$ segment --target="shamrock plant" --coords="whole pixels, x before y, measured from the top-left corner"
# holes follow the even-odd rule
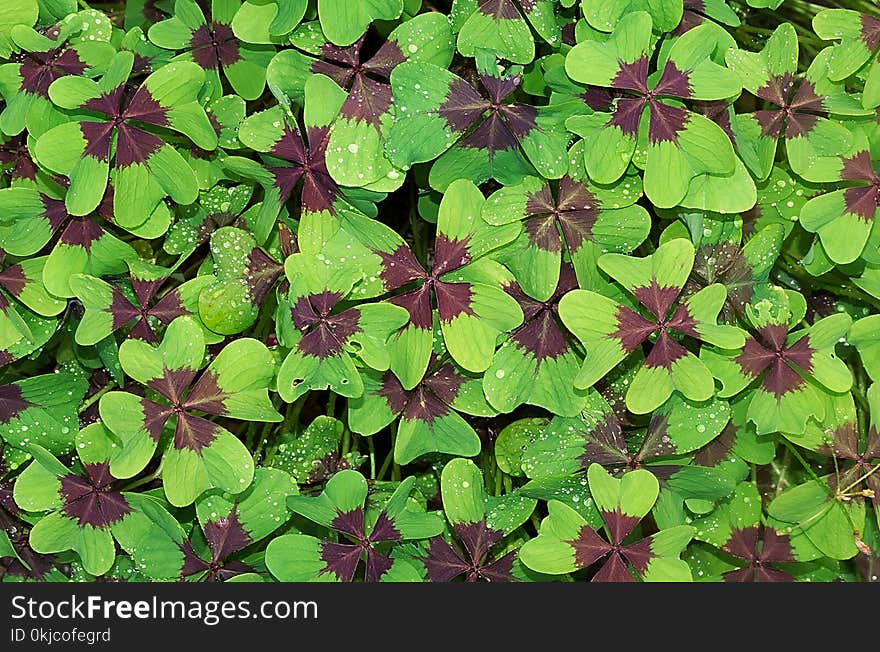
[[[715,324],[715,320],[726,297],[726,287],[717,283],[708,286],[683,301],[677,300],[693,266],[695,248],[687,239],[673,239],[659,247],[648,257],[637,259],[619,254],[605,254],[599,261],[599,266],[622,285],[651,316],[646,318],[639,312],[597,293],[586,290],[574,290],[560,301],[559,310],[563,322],[584,344],[588,351],[586,359],[575,381],[576,386],[585,388],[591,386],[634,351],[651,336],[656,334],[656,340],[626,393],[627,408],[636,413],[647,413],[662,405],[676,389],[692,400],[701,401],[709,399],[715,390],[712,374],[702,361],[676,339],[681,335],[731,349],[744,345],[743,332],[736,327]]]
[[[157,338],[151,321],[158,321],[167,325],[180,316],[197,314],[199,293],[210,278],[206,276],[197,277],[155,300],[155,296],[173,271],[136,260],[129,261],[131,289],[134,295],[134,302],[126,296],[127,286],[115,287],[100,279],[85,275],[74,276],[70,281],[72,288],[86,310],[77,328],[76,342],[87,345],[95,344],[132,321],[136,320],[129,332],[129,336],[155,343]]]
[[[368,58],[362,57],[365,35],[360,35],[350,47],[339,47],[325,41],[320,29],[313,23],[305,24],[292,35],[291,40],[301,51],[294,49],[283,51],[274,58],[269,68],[269,81],[287,98],[303,98],[310,73],[326,75],[347,93],[340,93],[338,115],[331,115],[327,123],[327,168],[334,180],[343,185],[386,191],[398,188],[404,177],[386,156],[385,147],[395,114],[389,79],[395,67],[407,61],[420,62],[446,68],[452,59],[452,36],[447,19],[437,13],[429,12],[402,23],[390,33],[378,51]]]
[[[612,112],[568,118],[567,126],[585,138],[584,160],[588,173],[598,182],[613,183],[625,172],[641,140],[646,137],[644,188],[646,195],[658,208],[690,204],[689,190],[698,183],[701,175],[733,176],[738,162],[729,138],[720,127],[701,115],[683,108],[679,100],[719,100],[738,95],[742,85],[736,75],[713,60],[712,55],[720,45],[717,32],[707,25],[694,28],[678,38],[668,52],[665,64],[649,84],[652,43],[652,20],[649,14],[637,11],[623,16],[606,42],[585,41],[575,46],[566,57],[566,71],[575,81],[620,91]],[[737,199],[717,203],[726,213],[738,210]]]
[[[285,203],[299,190],[299,220],[298,237],[304,252],[317,254],[326,241],[342,228],[355,237],[364,237],[361,232],[375,230],[377,225],[364,224],[363,213],[355,204],[364,205],[353,196],[349,198],[328,170],[328,141],[330,137],[329,125],[338,114],[345,95],[328,77],[316,75],[309,79],[305,90],[306,108],[303,114],[305,138],[290,110],[280,105],[248,117],[239,128],[239,139],[247,146],[264,154],[265,168],[244,157],[229,157],[223,162],[231,171],[258,182],[264,188],[264,198],[253,228],[259,242],[265,241]]]
[[[135,0],[89,6],[82,0],[6,0],[0,4],[0,582],[227,582],[876,581],[880,567],[880,388],[880,174],[880,5],[877,0]]]
[[[795,173],[811,181],[829,181],[827,169],[834,164],[835,157],[848,150],[852,143],[852,136],[846,128],[827,118],[829,113],[862,115],[862,107],[845,92],[844,84],[831,82],[827,77],[827,56],[820,56],[813,60],[803,79],[797,80],[798,42],[796,32],[790,24],[783,24],[774,31],[761,53],[730,49],[726,56],[730,67],[741,77],[744,88],[769,104],[768,108],[736,117],[737,144],[743,159],[757,177],[762,180],[769,174],[774,160],[778,140],[784,136],[788,163]]]
[[[747,239],[743,237],[744,226],[737,220],[730,222],[703,221],[703,231],[699,246],[696,251],[693,271],[683,291],[687,295],[714,283],[723,284],[727,291],[727,296],[719,318],[723,323],[731,323],[743,315],[748,305],[769,292],[769,277],[773,261],[777,258],[784,235],[784,230],[780,224],[770,224],[758,230]]]
[[[525,0],[502,0],[495,2],[488,0],[455,0],[451,9],[450,18],[458,35],[457,46],[463,56],[473,56],[477,49],[488,48],[494,50],[497,56],[515,63],[528,64],[535,58],[535,45],[530,27],[534,29],[544,40],[551,44],[561,41],[561,33],[554,15],[557,3],[552,0],[540,0],[536,2]]]
[[[624,474],[622,478],[613,478],[596,463],[588,469],[590,495],[594,504],[595,515],[592,523],[563,503],[554,500],[549,503],[549,516],[542,522],[538,537],[525,543],[519,557],[528,567],[540,572],[552,574],[572,573],[595,566],[592,582],[632,582],[639,578],[644,581],[690,581],[690,569],[678,556],[693,536],[693,528],[684,525],[662,530],[650,536],[632,541],[626,540],[653,506],[659,491],[656,478],[647,471],[637,470]],[[599,527],[605,531],[607,540],[598,533]]]
[[[572,342],[572,336],[558,318],[558,304],[563,295],[577,286],[571,266],[564,266],[561,271],[555,292],[543,302],[526,294],[515,281],[505,286],[505,291],[519,303],[524,315],[523,323],[511,332],[509,338],[500,346],[484,376],[484,390],[489,403],[506,412],[524,403],[540,406],[559,414],[571,416],[583,408],[586,393],[574,387],[574,379],[578,374],[582,360]]]
[[[67,42],[83,30],[83,18],[73,14],[72,19],[62,24],[55,33],[42,34],[27,25],[16,25],[10,35],[17,48],[21,50],[20,61],[11,61],[0,66],[0,90],[7,103],[0,116],[0,130],[9,135],[18,135],[27,127],[28,133],[36,137],[48,128],[64,121],[64,116],[54,106],[50,100],[48,90],[54,81],[66,75],[82,75],[93,76],[103,69],[116,52],[108,41],[84,40],[75,43]]]
[[[506,552],[493,550],[501,545],[505,536],[516,530],[531,515],[537,501],[510,493],[500,499],[490,500],[485,491],[483,475],[472,462],[459,458],[449,461],[441,475],[441,488],[444,510],[455,537],[451,542],[439,535],[430,539],[424,555],[420,559],[425,566],[427,579],[434,582],[448,582],[460,577],[470,582],[481,580],[493,582],[523,581],[528,575],[517,558],[518,550],[514,547]]]
[[[29,539],[30,546],[38,553],[54,553],[71,550],[77,553],[86,571],[94,575],[101,575],[110,569],[116,555],[114,540],[130,553],[136,554],[138,547],[151,545],[151,540],[162,528],[149,515],[161,507],[145,495],[121,492],[113,486],[117,479],[109,470],[109,459],[114,444],[109,433],[98,423],[81,430],[76,436],[76,448],[82,468],[82,473],[71,470],[43,448],[32,444],[30,450],[35,459],[22,473],[15,485],[14,498],[17,505],[28,512],[49,512],[32,527]]]
[[[847,314],[835,314],[817,321],[807,328],[790,331],[800,320],[792,312],[788,296],[780,290],[776,293],[777,303],[767,298],[746,310],[758,336],[750,335],[741,351],[725,352],[706,349],[701,351],[701,357],[723,384],[719,396],[731,396],[752,385],[748,414],[760,433],[777,431],[802,433],[810,416],[825,417],[821,395],[826,392],[845,392],[851,387],[852,379],[849,369],[834,355],[834,345],[850,327],[851,319]]]
[[[418,581],[419,577],[413,565],[401,557],[395,557],[388,553],[401,541],[427,538],[439,534],[443,524],[436,515],[421,511],[409,498],[415,478],[404,480],[383,505],[373,505],[368,499],[368,486],[363,476],[352,470],[343,470],[333,476],[320,496],[292,496],[288,498],[288,507],[294,512],[338,534],[339,542],[304,534],[287,534],[272,540],[266,551],[266,564],[272,574],[282,581],[353,581],[363,561],[364,580],[369,582],[382,581]]]
[[[465,456],[475,456],[481,449],[479,437],[472,427],[458,412],[479,416],[492,416],[496,413],[483,396],[481,379],[471,376],[451,363],[442,364],[433,358],[424,377],[412,389],[405,389],[393,372],[378,373],[368,371],[363,380],[363,396],[351,402],[349,414],[350,425],[353,431],[365,435],[372,435],[399,418],[393,455],[399,464],[406,464],[426,453],[439,452]]]
[[[645,239],[650,225],[650,218],[643,208],[635,203],[641,194],[637,179],[628,180],[619,188],[603,189],[585,180],[576,168],[559,180],[555,199],[550,184],[535,177],[528,177],[519,184],[502,188],[489,197],[483,209],[483,218],[492,225],[510,224],[518,218],[523,220],[523,230],[518,239],[508,248],[509,254],[502,260],[520,281],[524,291],[543,301],[552,294],[560,279],[560,263],[564,249],[571,258],[579,284],[587,288],[597,282],[593,272],[598,252],[616,251],[630,252]]]
[[[49,97],[60,108],[78,112],[82,119],[63,123],[43,133],[36,143],[34,153],[43,166],[70,179],[70,187],[65,198],[65,206],[72,215],[86,215],[98,207],[109,179],[114,183],[113,210],[118,226],[136,231],[146,229],[156,207],[166,195],[184,205],[195,201],[197,185],[194,173],[171,143],[145,127],[149,125],[183,133],[202,149],[214,149],[218,138],[197,98],[205,75],[194,63],[176,62],[163,67],[151,75],[134,91],[126,86],[135,60],[133,54],[124,51],[115,55],[98,82],[80,76],[67,76],[57,79],[49,88]]]
[[[45,192],[34,188],[15,186],[0,190],[0,204],[5,216],[0,226],[0,246],[10,255],[23,257],[30,256],[42,250],[51,241],[55,242],[44,262],[42,273],[43,284],[50,293],[59,297],[72,297],[74,293],[70,286],[70,279],[79,272],[97,277],[124,273],[127,269],[126,261],[137,258],[137,251],[106,228],[100,214],[108,217],[113,195],[105,195],[95,214],[84,217],[74,217],[68,212],[63,199],[49,194],[52,190],[46,187]]]
[[[217,490],[207,492],[200,497],[195,506],[198,525],[186,539],[176,538],[177,553],[175,557],[178,563],[176,576],[191,581],[220,581],[255,572],[255,567],[263,565],[257,560],[253,560],[242,551],[284,525],[289,515],[285,500],[286,496],[297,492],[289,474],[276,469],[262,468],[255,472],[253,483],[245,492],[225,494]],[[146,559],[148,568],[155,568],[157,559]]]
[[[160,47],[175,51],[183,51],[174,60],[193,62],[205,71],[207,89],[206,94],[210,97],[219,97],[221,89],[219,74],[221,70],[233,89],[244,100],[255,100],[261,95],[265,84],[266,66],[274,53],[274,47],[241,43],[235,36],[231,24],[234,16],[242,4],[237,0],[211,0],[208,21],[199,4],[192,0],[175,0],[173,17],[153,24],[148,33],[150,41]]]
[[[109,392],[100,399],[101,416],[107,426],[121,440],[121,446],[110,455],[110,470],[122,478],[133,477],[148,464],[163,436],[163,432],[169,421],[175,420],[173,435],[164,448],[161,465],[166,496],[174,506],[190,505],[203,491],[214,487],[234,492],[246,489],[254,475],[253,460],[241,441],[222,426],[194,412],[240,419],[275,421],[281,419],[268,399],[267,386],[274,372],[274,361],[265,346],[253,339],[239,339],[227,346],[199,374],[205,353],[204,337],[201,328],[192,318],[184,316],[171,321],[158,347],[139,340],[129,340],[120,347],[119,360],[125,373],[152,392],[143,397],[127,392]]]
[[[277,323],[279,342],[291,350],[278,371],[278,390],[282,397],[291,402],[308,390],[329,388],[339,395],[356,398],[364,392],[363,384],[349,352],[355,353],[365,365],[378,370],[388,369],[391,360],[385,343],[392,332],[407,323],[407,311],[386,301],[345,308],[344,299],[351,296],[355,284],[360,280],[357,266],[332,266],[332,259],[300,253],[287,258],[285,266],[289,287],[285,300],[279,302]],[[355,253],[348,256],[354,264]]]
[[[871,155],[867,148],[860,147],[854,154],[842,157],[835,176],[849,187],[826,193],[813,198],[804,205],[802,212],[802,221],[804,228],[817,234],[823,249],[833,262],[839,264],[851,263],[862,255],[874,231],[875,220],[880,203],[877,192],[880,187],[880,180],[875,170]]]
[[[535,170],[547,178],[560,178],[567,167],[566,147],[569,137],[561,127],[562,115],[552,111],[552,107],[539,108],[510,101],[510,97],[522,82],[521,69],[512,68],[504,72],[498,71],[494,61],[480,57],[478,78],[484,91],[480,92],[464,79],[431,63],[412,62],[399,65],[391,74],[392,95],[400,105],[401,114],[391,128],[386,150],[392,163],[405,170],[414,163],[436,159],[432,167],[429,182],[432,187],[445,191],[456,178],[469,178],[478,184],[492,178],[504,184],[515,184]]]
[[[493,227],[481,218],[484,198],[473,183],[460,179],[448,189],[439,207],[432,269],[427,272],[408,246],[400,244],[394,249],[376,252],[382,258],[379,276],[388,291],[414,287],[391,298],[390,303],[406,308],[409,314],[409,322],[393,336],[389,344],[391,368],[408,390],[423,377],[431,355],[434,326],[434,303],[445,345],[454,360],[467,371],[482,372],[490,365],[498,334],[522,324],[522,311],[514,299],[504,292],[500,285],[507,272],[486,254],[517,237],[519,225]]]

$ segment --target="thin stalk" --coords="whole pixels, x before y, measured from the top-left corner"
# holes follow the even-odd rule
[[[83,402],[78,411],[79,414],[81,414],[102,397],[106,393],[116,387],[116,382],[111,380],[106,386],[102,388]]]
[[[803,457],[796,449],[792,443],[783,438],[783,444],[799,462],[812,478],[815,481],[821,484],[824,484],[812,468]]]
[[[784,451],[782,462],[780,467],[776,485],[775,495],[779,495],[788,483],[785,476],[787,472],[790,460],[790,450],[786,447]]]
[[[844,496],[851,490],[860,483],[868,478],[880,468],[880,462],[878,464],[858,478],[849,485],[842,490],[837,493]]]
[[[336,400],[337,396],[332,390],[329,394],[326,413],[327,416],[333,417],[335,413]]]
[[[299,416],[304,405],[307,393],[297,399],[294,403],[288,404],[282,424],[278,425],[287,425],[295,438],[299,433]],[[264,466],[271,466],[278,448],[280,436],[282,430],[280,426],[276,431],[276,436],[271,446],[266,445],[266,453],[264,457]]]
[[[347,425],[344,426],[341,453],[342,456],[346,455],[351,449],[351,432]]]
[[[266,422],[260,432],[259,439],[257,443],[257,447],[253,455],[254,465],[258,464],[261,452],[268,441],[269,434],[272,428],[275,424]]]
[[[386,456],[381,465],[377,475],[378,479],[383,479],[393,460],[393,456],[396,444],[397,432],[397,422],[395,421],[389,427],[391,435],[391,438],[389,451]]]
[[[133,481],[119,490],[121,491],[129,491],[149,483],[160,477],[162,470],[162,463],[160,460],[160,464],[154,472],[148,475]]]
[[[391,465],[392,460],[393,456],[393,447],[385,457],[377,473],[377,478],[380,479],[384,478],[386,473]],[[372,439],[370,437],[370,442]]]
[[[254,448],[254,440],[257,429],[256,422],[252,422],[248,424],[246,438],[246,446],[249,450]]]
[[[530,517],[530,521],[535,531],[538,532],[540,528],[540,519],[537,514],[534,510]]]

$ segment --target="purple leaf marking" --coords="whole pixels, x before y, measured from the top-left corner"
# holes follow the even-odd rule
[[[0,385],[0,425],[4,425],[16,418],[27,409],[36,405],[24,398],[21,388],[18,385],[10,384]]]
[[[736,359],[742,373],[752,378],[757,378],[767,371],[762,383],[765,390],[772,393],[778,398],[801,387],[805,382],[794,366],[807,373],[812,369],[811,361],[814,350],[809,347],[809,337],[803,337],[790,347],[785,344],[788,333],[787,324],[773,324],[761,328],[759,332],[764,343],[758,342],[755,338],[749,337],[742,352]]]
[[[324,359],[338,355],[344,350],[345,345],[350,337],[361,330],[359,325],[360,311],[356,308],[351,308],[339,314],[331,315],[332,309],[341,298],[341,294],[327,291],[319,294],[300,297],[291,310],[291,318],[298,329],[306,332],[297,345],[297,349],[308,355]]]
[[[201,67],[208,70],[216,69],[220,66],[230,66],[241,60],[238,42],[230,25],[212,21],[211,25],[205,24],[194,30],[190,41],[191,53],[194,61]]]
[[[132,511],[124,497],[119,493],[111,489],[111,485],[114,480],[109,471],[109,461],[95,464],[84,464],[86,478],[71,473],[59,478],[61,485],[60,494],[63,501],[62,512],[66,517],[76,520],[81,527],[88,525],[97,528],[103,528],[119,521]]]

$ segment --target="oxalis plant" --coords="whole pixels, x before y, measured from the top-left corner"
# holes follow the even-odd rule
[[[880,3],[864,0],[370,0],[87,2],[80,0],[13,0],[0,9],[0,575],[4,581],[504,582],[877,581],[880,576],[880,176]]]

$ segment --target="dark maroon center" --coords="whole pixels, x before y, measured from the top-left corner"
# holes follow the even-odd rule
[[[84,464],[87,477],[71,474],[60,477],[61,488],[60,492],[63,502],[62,513],[69,518],[77,520],[80,526],[88,525],[99,528],[108,526],[118,521],[132,511],[122,494],[111,489],[114,478],[110,475],[108,462],[94,464]]]
[[[193,60],[204,69],[216,69],[220,66],[229,66],[238,62],[241,58],[237,40],[230,25],[215,22],[201,26],[193,32],[190,43]]]
[[[14,179],[25,179],[36,180],[36,165],[29,153],[26,142],[26,136],[22,135],[11,139],[0,145],[0,164],[10,167],[5,171]]]
[[[785,345],[788,332],[787,325],[767,325],[759,331],[762,336],[763,344],[752,338],[748,339],[742,353],[736,359],[743,373],[755,379],[766,372],[763,382],[764,388],[778,397],[797,389],[804,383],[803,378],[797,373],[796,367],[808,373],[812,370],[812,355],[814,351],[809,345],[809,338],[805,336],[790,346]]]
[[[65,75],[79,75],[83,73],[86,67],[74,50],[64,50],[60,48],[55,48],[48,51],[26,53],[22,54],[20,73],[21,78],[20,91],[35,94],[48,99],[48,89],[52,82]]]
[[[306,332],[297,347],[306,354],[322,358],[332,357],[342,352],[349,338],[360,330],[359,323],[360,311],[354,307],[337,314],[330,313],[341,298],[341,294],[328,291],[324,292],[299,298],[291,311],[291,317],[297,328]]]
[[[804,79],[799,85],[795,84],[794,76],[791,72],[780,75],[771,75],[766,85],[757,89],[755,93],[758,97],[776,105],[779,109],[760,110],[754,114],[761,127],[763,136],[776,138],[784,133],[787,138],[804,137],[812,131],[820,115],[826,115],[822,96],[816,94],[815,83]]]
[[[648,85],[649,67],[648,58],[644,56],[631,63],[619,61],[619,69],[611,83],[611,87],[621,92],[614,109],[613,116],[609,124],[619,127],[624,134],[633,137],[637,136],[639,123],[645,107],[650,106],[649,140],[653,143],[666,142],[677,142],[677,136],[685,128],[688,118],[688,110],[659,101],[664,97],[684,99],[690,98],[692,94],[689,71],[679,70],[674,62],[670,61],[666,64],[657,83],[651,89]],[[630,95],[623,95],[623,91]]]

